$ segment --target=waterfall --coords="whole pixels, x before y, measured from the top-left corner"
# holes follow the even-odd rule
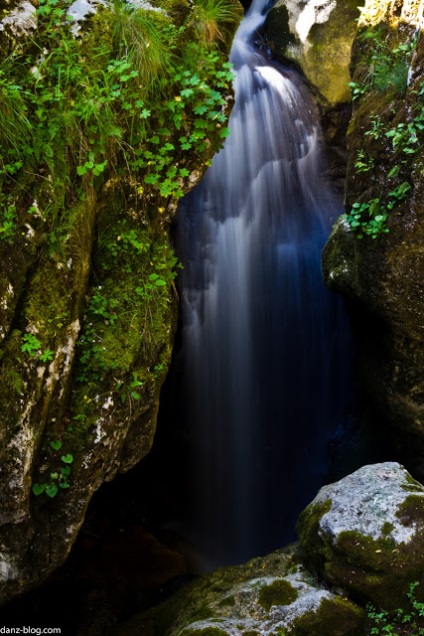
[[[236,34],[231,53],[235,76],[235,104],[230,120],[230,135],[199,186],[184,199],[179,210],[177,237],[178,251],[184,267],[180,280],[182,312],[182,347],[179,361],[184,371],[185,398],[189,404],[190,433],[193,449],[192,495],[195,538],[210,565],[234,563],[282,545],[294,537],[293,524],[298,513],[323,483],[328,467],[327,448],[330,435],[342,417],[348,398],[349,373],[347,328],[340,300],[326,291],[322,282],[320,256],[332,222],[340,212],[340,204],[319,175],[322,167],[321,136],[316,110],[302,81],[295,71],[270,62],[251,43],[255,32],[265,19],[269,0],[255,0]]]

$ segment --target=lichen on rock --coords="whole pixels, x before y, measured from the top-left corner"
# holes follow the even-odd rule
[[[422,580],[423,564],[418,556],[424,552],[424,487],[410,477],[407,471],[397,463],[389,462],[363,467],[340,481],[322,488],[315,499],[301,515],[298,522],[301,550],[306,563],[333,585],[340,586],[364,602],[369,601],[389,609],[403,606],[410,583]]]

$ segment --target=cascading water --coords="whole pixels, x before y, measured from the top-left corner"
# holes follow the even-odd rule
[[[200,185],[181,204],[178,223],[178,250],[184,266],[180,281],[182,292],[182,357],[185,377],[185,397],[190,403],[191,436],[193,440],[193,490],[195,538],[209,564],[234,563],[279,546],[292,539],[294,518],[323,483],[328,466],[327,448],[330,435],[343,415],[347,400],[348,373],[346,324],[340,301],[325,290],[321,276],[320,255],[332,222],[340,212],[338,203],[320,176],[320,132],[314,106],[298,74],[268,61],[252,44],[253,35],[264,20],[269,0],[255,0],[236,34],[231,53],[235,74],[235,104],[230,120],[230,135]]]

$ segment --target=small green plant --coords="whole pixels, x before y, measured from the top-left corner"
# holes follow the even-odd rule
[[[0,225],[0,241],[10,241],[14,237],[16,230],[17,225],[16,224],[17,219],[16,210],[13,205],[6,205],[3,212]]]
[[[385,225],[387,218],[387,213],[382,207],[379,197],[366,202],[360,203],[358,202],[354,203],[350,213],[343,216],[349,225],[356,233],[357,238],[362,239],[366,235],[376,240],[378,235],[389,231]]]
[[[407,182],[403,182],[394,189],[395,190],[390,191],[388,195],[390,199],[386,207],[390,210],[392,210],[396,204],[398,202],[406,198],[407,194],[412,186]]]
[[[384,125],[379,115],[370,115],[371,128],[365,132],[365,136],[371,136],[374,140],[378,140],[383,136],[384,132]]]
[[[32,358],[37,358],[43,362],[47,362],[53,360],[54,356],[54,352],[49,349],[42,350],[42,344],[34,334],[30,333],[27,333],[22,336],[23,343],[21,346],[21,351],[28,354]]]
[[[389,232],[386,222],[388,217],[388,212],[392,211],[398,202],[406,198],[412,186],[407,182],[403,182],[387,194],[387,202],[383,204],[380,198],[375,198],[369,201],[360,203],[358,202],[354,203],[349,214],[344,216],[352,230],[356,232],[357,238],[362,239],[366,235],[376,239],[380,234]]]
[[[35,496],[39,496],[43,494],[50,498],[54,498],[58,493],[60,489],[68,489],[70,486],[70,479],[74,457],[70,453],[61,454],[62,444],[62,440],[51,440],[49,443],[49,449],[51,457],[51,462],[56,465],[49,473],[48,479],[44,481],[34,483],[32,487],[32,491]]]
[[[361,96],[365,94],[368,89],[368,85],[362,85],[356,82],[349,82],[349,84],[348,84],[351,89],[352,93],[352,99],[353,101],[358,100]]]
[[[357,173],[361,173],[366,172],[373,170],[375,166],[375,162],[373,157],[367,156],[364,150],[359,150],[357,153],[356,160],[354,164],[355,169]]]
[[[116,389],[120,396],[121,402],[125,402],[129,399],[139,401],[141,397],[137,389],[141,388],[143,386],[143,382],[139,378],[137,372],[132,372],[132,379],[127,384],[122,381],[118,381]]]
[[[30,333],[27,333],[22,336],[23,343],[21,346],[21,351],[28,353],[29,356],[33,358],[38,357],[41,351],[41,346],[42,346],[40,342],[34,334]]]
[[[418,118],[417,118],[407,124],[402,122],[395,127],[389,130],[384,135],[391,140],[393,149],[398,150],[408,155],[412,155],[418,152],[419,148],[419,134],[423,132],[424,128],[423,122]]]
[[[399,608],[395,610],[390,611],[379,609],[371,605],[367,605],[367,629],[366,636],[424,636],[424,604],[416,599],[416,590],[419,584],[417,581],[410,585],[407,595],[409,606],[407,610]]]

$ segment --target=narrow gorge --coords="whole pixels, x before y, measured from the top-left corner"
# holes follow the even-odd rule
[[[421,615],[424,532],[422,357],[423,303],[422,191],[424,118],[422,2],[369,0],[359,9],[352,0],[254,0],[241,6],[236,0],[157,0],[138,3],[50,0],[31,3],[8,0],[0,4],[0,424],[0,626],[55,626],[69,636],[359,636],[424,633]]]

